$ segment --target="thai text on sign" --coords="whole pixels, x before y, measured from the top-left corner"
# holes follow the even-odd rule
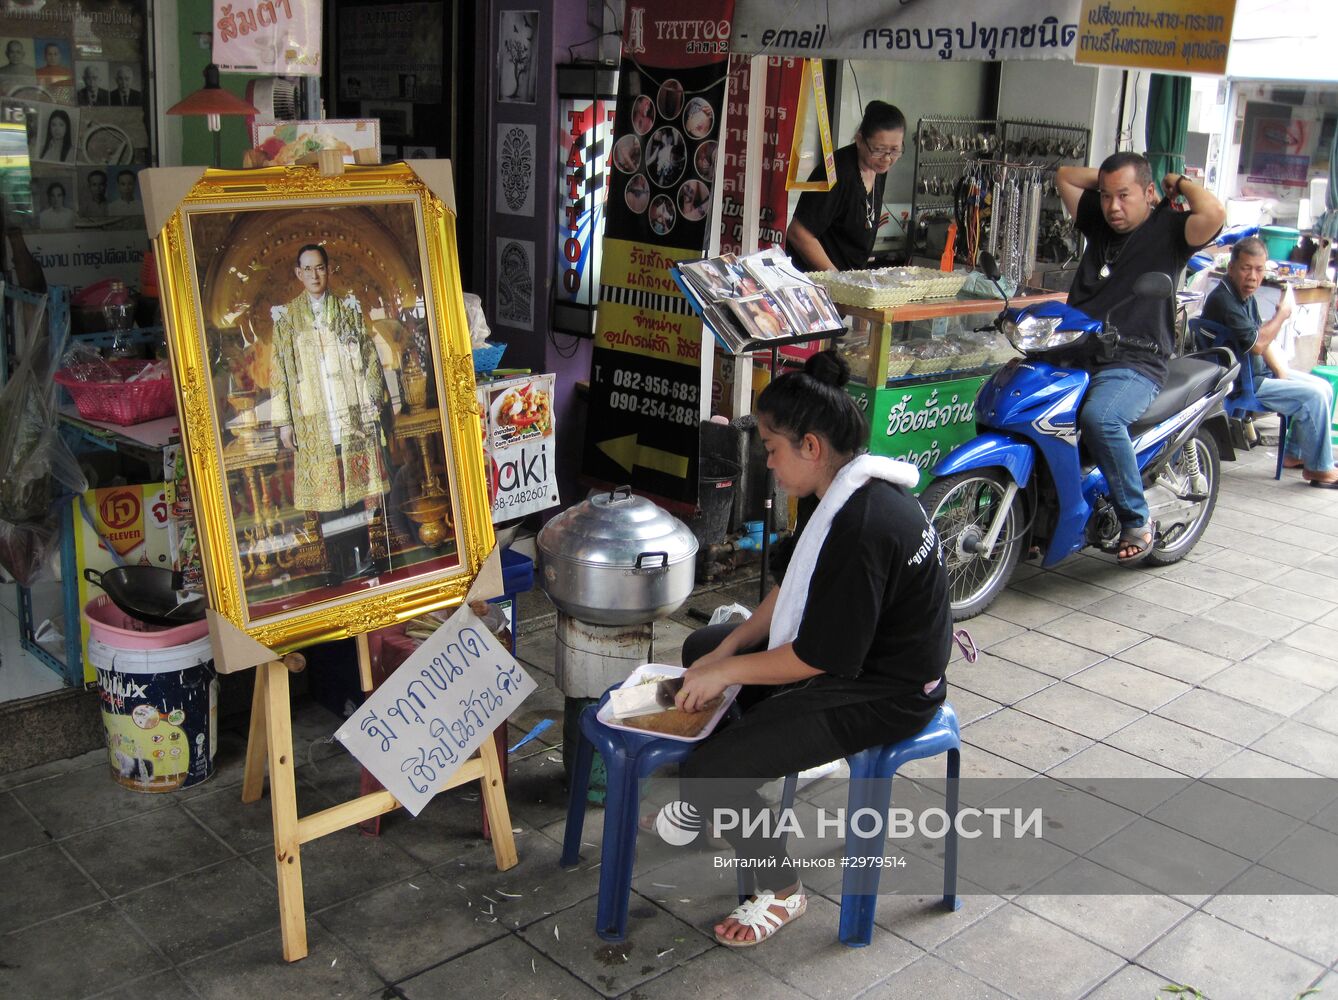
[[[1083,0],[1074,60],[1078,64],[1116,66],[1181,73],[1225,74],[1236,0],[1161,0],[1155,4],[1142,0]]]

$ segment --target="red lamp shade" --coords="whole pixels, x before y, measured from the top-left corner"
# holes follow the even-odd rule
[[[259,112],[252,104],[221,88],[218,67],[211,63],[204,68],[205,86],[169,108],[166,113],[172,115],[197,115],[208,116],[210,130],[217,130],[221,124],[217,118],[222,115],[233,115],[256,116]]]

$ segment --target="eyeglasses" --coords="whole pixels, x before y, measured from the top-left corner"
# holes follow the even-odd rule
[[[311,266],[300,266],[298,270],[303,274],[308,276],[315,275],[323,275],[327,273],[328,269],[326,264]]]
[[[880,147],[876,148],[871,146],[861,137],[867,151],[872,158],[881,159],[893,159],[898,158],[902,155],[904,147]]]

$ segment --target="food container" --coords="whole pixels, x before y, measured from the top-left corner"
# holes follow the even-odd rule
[[[601,723],[611,728],[643,736],[647,735],[684,742],[699,742],[711,734],[735,700],[742,687],[736,684],[726,687],[714,712],[698,732],[692,735],[681,735],[671,732],[645,729],[630,725],[614,716],[611,703],[606,701],[599,709],[597,717]],[[655,663],[648,663],[637,668],[620,687],[625,688],[634,687],[648,681],[680,677],[687,671],[682,667]]]
[[[647,499],[632,495],[630,487],[622,486],[610,492],[597,494],[553,518],[540,532],[536,541],[540,585],[559,610],[583,622],[601,625],[627,625],[650,621],[675,611],[692,593],[698,542],[687,525]]]

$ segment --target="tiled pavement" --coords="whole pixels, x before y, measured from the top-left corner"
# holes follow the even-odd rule
[[[137,796],[112,783],[100,752],[0,778],[0,997],[489,997],[1035,998],[1150,999],[1171,983],[1193,986],[1214,1000],[1290,1000],[1312,987],[1338,994],[1338,897],[1311,892],[1302,880],[1332,889],[1334,875],[1294,860],[1278,867],[1297,881],[1293,895],[1233,892],[1207,896],[967,894],[960,912],[942,913],[930,898],[883,895],[872,947],[852,951],[836,943],[837,900],[815,897],[804,920],[761,948],[732,952],[713,944],[708,926],[727,906],[724,899],[661,899],[654,882],[639,876],[627,944],[610,947],[593,935],[597,855],[572,872],[557,868],[564,803],[557,737],[517,754],[509,792],[522,864],[499,875],[479,834],[477,796],[459,790],[434,802],[419,818],[388,816],[379,840],[346,830],[303,849],[311,955],[290,966],[280,959],[267,807],[240,804],[241,736],[224,733],[216,777],[202,786],[167,796]],[[951,672],[952,698],[964,723],[964,773],[1024,779],[1038,770],[1075,785],[1100,776],[1338,777],[1338,496],[1270,478],[1272,458],[1261,448],[1227,466],[1214,524],[1190,559],[1176,566],[1126,571],[1095,555],[1078,557],[1050,573],[1026,567],[990,612],[969,625],[984,654],[972,666],[958,660]],[[354,793],[352,760],[325,741],[339,720],[307,702],[298,711],[299,801],[304,813]],[[1175,830],[1159,823],[1152,804],[1090,797],[1084,815],[1106,836],[1101,820],[1123,815],[1152,858],[1225,858],[1222,829]],[[539,598],[529,598],[520,649],[542,683],[515,729],[562,710],[551,676],[552,625]],[[693,596],[697,608],[755,596],[753,585]],[[682,613],[663,628],[664,660],[687,631]],[[587,819],[586,842],[599,839],[599,823]],[[1334,842],[1310,848],[1331,859]]]

